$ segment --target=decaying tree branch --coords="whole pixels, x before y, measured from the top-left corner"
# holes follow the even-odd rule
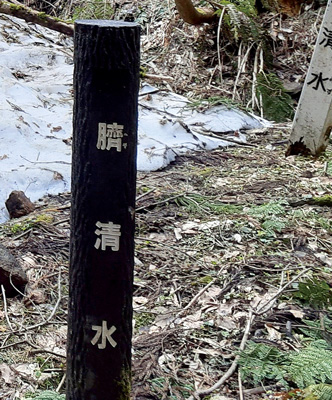
[[[198,25],[204,23],[210,23],[214,21],[217,17],[213,11],[205,13],[197,10],[193,4],[191,0],[175,0],[176,6],[181,18],[186,22],[193,25]]]
[[[23,19],[27,22],[32,22],[67,35],[72,37],[74,33],[74,29],[73,25],[66,23],[51,17],[43,12],[38,12],[26,6],[22,5],[17,2],[12,2],[0,0],[0,13],[17,17]]]

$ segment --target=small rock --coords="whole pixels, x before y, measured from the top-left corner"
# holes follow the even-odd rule
[[[22,292],[25,290],[25,286],[28,282],[27,276],[21,266],[16,259],[10,252],[7,248],[0,244],[0,285],[3,285],[7,297],[13,297],[18,294],[16,288]]]
[[[23,191],[12,191],[5,203],[7,209],[11,218],[16,218],[24,216],[34,211],[35,207],[33,203],[30,200],[24,193]]]

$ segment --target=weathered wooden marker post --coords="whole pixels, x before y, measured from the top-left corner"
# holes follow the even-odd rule
[[[308,154],[317,155],[326,149],[332,128],[332,71],[331,67],[332,53],[332,0],[329,0],[322,25],[320,30],[307,76],[304,85],[294,121],[289,144],[286,155],[299,154]]]
[[[77,21],[75,26],[74,119],[73,148],[70,277],[67,360],[67,400],[125,400],[130,398],[131,376],[132,298],[134,251],[134,217],[136,177],[137,116],[139,74],[139,25],[130,22],[92,21]]]

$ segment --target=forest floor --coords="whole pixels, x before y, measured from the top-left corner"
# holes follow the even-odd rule
[[[331,243],[332,227],[331,210],[332,180],[331,147],[319,158],[284,157],[291,126],[288,122],[266,129],[248,132],[248,144],[207,152],[203,151],[180,157],[165,170],[138,174],[137,191],[133,358],[133,399],[188,399],[215,384],[214,399],[254,398],[287,399],[281,392],[330,380],[331,365],[322,364],[332,357],[329,348],[332,339],[331,290],[332,252]],[[68,277],[70,193],[42,198],[33,214],[0,225],[0,240],[18,259],[28,275],[30,283],[24,296],[1,300],[0,323],[0,347],[1,399],[24,399],[38,390],[65,391],[65,362]],[[225,46],[222,83],[216,49],[216,29],[191,27],[179,20],[169,1],[139,3],[133,1],[145,26],[142,39],[142,62],[148,82],[187,96],[200,108],[222,102],[245,104],[250,92],[245,83],[251,79],[246,70],[237,78],[238,66],[250,66],[242,61],[249,47],[244,45],[236,57]],[[277,72],[280,78],[297,84],[303,81],[322,12],[308,8],[307,13],[292,21],[268,14],[266,20],[271,29]],[[320,361],[316,353],[310,358],[307,353],[299,359],[313,342],[325,358]],[[320,362],[320,372],[312,369]],[[235,368],[239,361],[241,369]]]
[[[330,147],[325,155],[316,159],[284,156],[289,130],[286,125],[248,133],[250,144],[207,152],[199,152],[179,158],[165,170],[138,174],[137,193],[133,360],[133,399],[186,399],[198,389],[212,387],[230,367],[241,347],[253,350],[257,344],[267,345],[270,350],[277,349],[283,354],[299,354],[314,338],[330,342],[332,338],[331,293],[332,248],[331,197],[332,171]],[[0,315],[1,363],[2,384],[0,398],[7,399],[19,398],[38,389],[64,390],[67,304],[70,193],[57,196],[48,196],[39,203],[36,211],[28,216],[1,225],[1,242],[12,251],[27,272],[30,282],[27,294],[8,300]],[[300,379],[294,371],[279,377],[266,367],[271,360],[265,359],[266,370],[260,368],[259,357],[249,356],[256,365],[242,371],[241,387],[246,397],[253,398],[252,389],[259,393],[280,391],[281,377],[291,386],[298,387]],[[238,398],[239,378],[237,370],[212,393],[232,398]],[[312,376],[312,381],[304,379],[304,385],[317,380]]]

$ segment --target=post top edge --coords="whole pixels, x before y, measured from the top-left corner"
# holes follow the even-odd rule
[[[96,19],[94,20],[77,20],[75,21],[75,25],[86,25],[104,27],[137,27],[141,26],[137,23],[133,22],[120,21],[108,20],[100,20]]]

